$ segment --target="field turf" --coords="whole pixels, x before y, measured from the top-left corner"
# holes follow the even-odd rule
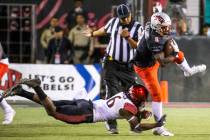
[[[69,125],[59,121],[47,116],[43,108],[39,107],[15,107],[16,112],[16,116],[12,125],[6,126],[0,125],[0,140],[84,140],[82,139],[89,140],[157,140],[161,139],[180,140],[210,140],[210,108],[165,108],[165,112],[168,116],[167,119],[167,123],[166,127],[174,133],[175,133],[175,136],[169,138],[167,137],[153,136],[151,130],[144,132],[140,134],[133,134],[129,133],[129,128],[127,122],[123,120],[118,121],[119,125],[120,134],[116,135],[111,135],[106,132],[104,127],[104,123],[87,124],[77,125]],[[2,121],[3,117],[2,111],[0,114],[0,121]],[[153,122],[152,118],[149,122]]]

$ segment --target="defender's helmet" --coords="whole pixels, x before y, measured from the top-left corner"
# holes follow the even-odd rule
[[[151,28],[157,32],[158,34],[163,35],[168,35],[170,33],[171,21],[170,17],[165,13],[163,12],[156,12],[158,13],[154,13],[151,17]]]
[[[140,103],[147,101],[148,96],[148,92],[146,88],[142,85],[138,84],[136,84],[134,85],[129,88],[129,92],[131,100],[134,101],[134,102],[139,104]]]

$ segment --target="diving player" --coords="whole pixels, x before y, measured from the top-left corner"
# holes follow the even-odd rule
[[[151,112],[144,110],[139,111],[138,107],[142,107],[147,99],[148,93],[144,86],[138,84],[134,85],[130,88],[128,92],[121,92],[117,94],[111,98],[106,100],[102,100],[90,101],[82,99],[69,101],[69,100],[52,101],[44,92],[40,87],[41,81],[38,79],[31,79],[33,80],[26,79],[22,79],[19,83],[6,91],[3,94],[4,97],[16,95],[24,97],[37,103],[42,105],[45,109],[49,116],[51,116],[58,120],[63,121],[67,123],[73,124],[86,123],[92,123],[102,121],[106,121],[109,119],[115,119],[124,118],[129,122],[130,126],[132,132],[139,132],[157,127],[160,127],[164,125],[166,115],[163,115],[156,123],[146,124],[141,124],[141,119],[146,118],[151,115]],[[19,84],[25,84],[28,86],[33,88],[37,94],[29,92],[23,89]]]

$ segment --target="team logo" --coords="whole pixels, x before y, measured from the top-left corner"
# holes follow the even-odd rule
[[[163,19],[164,18],[158,15],[154,17],[156,18],[154,19],[158,20],[161,24],[166,21]]]
[[[3,78],[3,80],[0,82],[1,83],[0,86],[0,90],[5,90],[15,85],[17,81],[19,81],[22,77],[22,73],[19,72],[15,70],[11,69],[9,69],[9,70],[6,75],[8,76],[6,77],[8,78],[4,77]],[[6,79],[4,81],[4,78]]]

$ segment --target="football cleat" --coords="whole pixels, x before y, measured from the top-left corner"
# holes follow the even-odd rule
[[[41,80],[37,78],[38,79],[28,79],[24,78],[26,79],[22,79],[17,83],[20,84],[24,84],[30,87],[34,87],[32,88],[39,86],[40,86],[41,82]]]
[[[153,133],[154,135],[165,136],[174,136],[174,134],[170,132],[166,129],[163,127],[158,127],[153,129]]]
[[[8,89],[2,93],[2,97],[5,98],[9,96],[14,96],[21,92],[22,90],[22,86],[17,84],[17,85],[14,86]]]
[[[200,64],[202,65],[199,65],[191,67],[191,68],[190,72],[184,72],[184,76],[187,77],[189,77],[197,73],[201,73],[206,71],[206,65],[204,64]]]
[[[5,113],[4,115],[4,119],[2,123],[4,125],[8,125],[12,123],[15,115],[16,114],[15,110],[11,109],[11,110]]]
[[[119,134],[118,130],[116,129],[112,129],[108,130],[110,134]]]

